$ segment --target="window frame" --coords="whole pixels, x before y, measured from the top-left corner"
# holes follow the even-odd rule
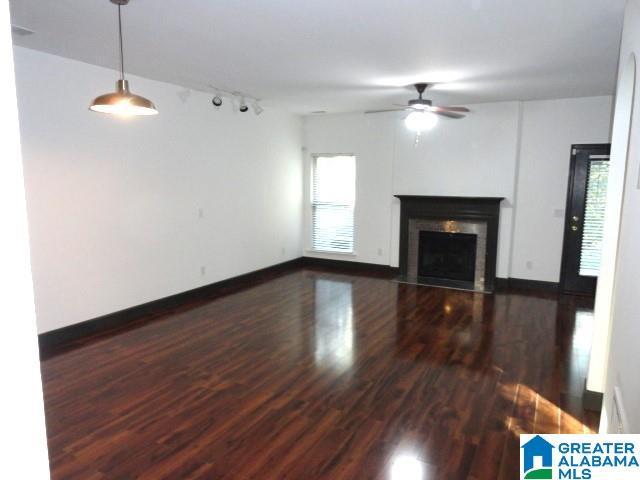
[[[310,155],[311,159],[309,182],[309,234],[308,239],[310,247],[306,250],[311,253],[341,256],[357,256],[356,242],[357,238],[356,231],[357,197],[358,158],[356,154],[352,153],[315,153]],[[327,250],[314,248],[313,236],[314,234],[314,210],[315,206],[314,197],[314,180],[317,158],[327,158],[340,157],[352,157],[354,162],[355,171],[354,180],[353,222],[353,230],[352,251],[341,251]]]

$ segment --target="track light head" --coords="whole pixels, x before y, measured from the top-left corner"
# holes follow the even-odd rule
[[[256,115],[260,115],[264,110],[259,104],[257,101],[253,103],[253,108],[254,112]]]
[[[244,98],[242,98],[241,101],[239,108],[239,111],[243,113],[246,113],[249,109]]]
[[[217,108],[219,108],[223,103],[222,98],[218,95],[217,95],[213,97],[212,102],[213,106]]]

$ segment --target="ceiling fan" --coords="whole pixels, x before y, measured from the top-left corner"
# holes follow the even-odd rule
[[[406,126],[411,130],[417,131],[417,132],[433,128],[437,122],[436,115],[454,119],[462,119],[470,112],[469,108],[456,106],[437,106],[433,105],[431,100],[422,98],[424,91],[433,85],[426,83],[417,83],[414,86],[418,93],[418,98],[409,101],[407,106],[396,105],[401,108],[365,111],[366,114],[400,111],[408,111],[410,112],[405,121]]]

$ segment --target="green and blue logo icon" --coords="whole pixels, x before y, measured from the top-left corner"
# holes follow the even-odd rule
[[[553,454],[554,446],[538,434],[521,447],[522,451],[521,455],[522,459],[523,470],[522,474],[524,479],[538,479],[553,480]]]

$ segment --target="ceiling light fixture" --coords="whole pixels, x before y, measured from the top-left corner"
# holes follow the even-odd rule
[[[120,49],[120,71],[121,77],[116,83],[116,91],[98,97],[94,100],[89,108],[95,112],[125,116],[146,116],[159,114],[153,102],[141,96],[131,93],[129,86],[128,80],[125,79],[122,25],[121,7],[128,4],[130,0],[109,0],[118,6],[119,43]]]
[[[438,122],[438,119],[436,115],[428,111],[414,111],[409,114],[405,119],[405,126],[410,130],[417,133],[425,131],[430,130],[435,127]]]
[[[239,112],[246,113],[252,110],[257,117],[264,112],[264,108],[260,104],[260,100],[243,92],[237,91],[230,91],[219,88],[211,84],[207,84],[207,90],[211,90],[213,95],[211,102],[217,111],[218,111],[225,101],[229,101],[233,108],[237,108]]]

